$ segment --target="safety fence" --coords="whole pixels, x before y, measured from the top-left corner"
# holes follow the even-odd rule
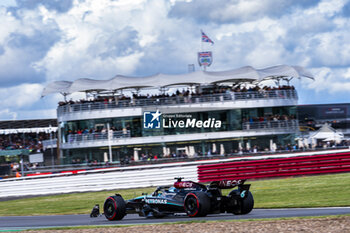
[[[307,156],[284,158],[269,159],[250,161],[242,161],[223,163],[208,165],[198,165],[198,180],[201,182],[207,182],[217,180],[248,179],[256,179],[274,177],[296,176],[318,174],[331,173],[350,172],[350,152],[341,153],[327,154]]]
[[[184,167],[162,167],[137,170],[127,170],[125,169],[111,172],[86,174],[73,175],[56,174],[58,175],[39,179],[16,180],[4,182],[0,182],[0,198],[7,198],[23,196],[33,196],[40,195],[59,194],[77,192],[86,192],[108,190],[149,187],[163,185],[171,185],[174,181],[174,177],[177,177],[181,174],[186,174],[186,178],[197,181],[197,166],[188,166]]]
[[[64,173],[50,174],[42,174],[39,176],[29,176],[18,178],[11,178],[0,180],[0,199],[6,199],[16,197],[59,194],[64,193],[97,191],[147,187],[163,185],[171,185],[174,181],[174,177],[183,177],[187,180],[206,182],[223,179],[258,178],[301,175],[342,172],[350,171],[350,149],[344,149],[342,150],[333,150],[279,154],[275,154],[254,156],[247,156],[236,158],[228,158],[196,161],[122,167],[105,168],[101,169],[68,171]]]

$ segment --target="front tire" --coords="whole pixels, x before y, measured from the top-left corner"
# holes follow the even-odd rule
[[[185,211],[189,217],[203,217],[207,215],[209,213],[210,209],[210,200],[206,193],[200,192],[196,192],[198,193],[188,193],[185,198],[184,201],[184,207]]]
[[[110,196],[105,200],[104,207],[104,214],[105,216],[109,221],[120,220],[126,215],[126,205],[124,199],[120,196]]]

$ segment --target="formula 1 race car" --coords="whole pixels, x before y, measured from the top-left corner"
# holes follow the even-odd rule
[[[177,213],[185,213],[191,217],[203,217],[208,214],[221,213],[232,213],[237,215],[244,214],[248,214],[253,208],[254,204],[254,200],[250,190],[250,184],[244,184],[246,180],[230,180],[214,181],[207,185],[202,184],[191,181],[182,181],[182,178],[174,178],[177,179],[173,186],[160,186],[150,195],[144,194],[141,196],[125,201],[119,193],[109,197],[105,200],[103,208],[105,217],[109,220],[121,220],[127,213],[137,213],[139,216],[160,218],[169,215],[173,215]],[[233,190],[226,196],[222,196],[221,189],[230,189],[236,187],[238,188]]]

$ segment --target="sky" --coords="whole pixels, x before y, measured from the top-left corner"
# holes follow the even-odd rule
[[[233,69],[248,65],[258,69],[282,64],[303,66],[314,75],[315,80],[303,79],[295,79],[292,83],[298,90],[300,104],[333,103],[350,103],[350,0],[329,0],[325,1],[303,0],[249,0],[132,0],[0,0],[0,120],[10,120],[56,118],[57,103],[64,98],[58,93],[41,98],[41,92],[48,83],[63,80],[73,81],[80,78],[109,79],[118,74],[133,76],[144,76],[158,73],[179,74],[188,72],[188,64],[195,64],[195,70],[200,69],[197,63],[197,52],[203,49],[210,49],[213,53],[213,62],[207,71],[221,71]],[[204,31],[215,45],[201,45],[200,29]]]

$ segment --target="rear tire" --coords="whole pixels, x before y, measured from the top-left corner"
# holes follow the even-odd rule
[[[203,217],[207,215],[209,213],[210,209],[210,200],[206,193],[201,192],[197,192],[195,193],[188,193],[185,198],[184,201],[184,207],[185,211],[189,217]]]
[[[251,212],[254,206],[254,201],[252,193],[249,191],[247,191],[247,196],[243,199],[240,202],[240,209],[237,210],[233,212],[236,215],[240,215],[247,214]]]
[[[104,214],[107,219],[111,221],[117,220],[121,220],[126,214],[126,205],[124,199],[120,196],[110,196],[105,200],[104,207]]]

